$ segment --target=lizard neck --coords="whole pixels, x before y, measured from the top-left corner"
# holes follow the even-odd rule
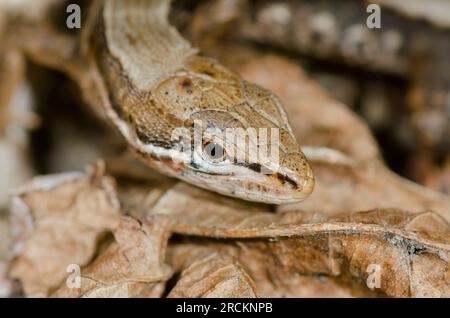
[[[170,7],[170,0],[109,0],[104,2],[103,16],[105,27],[105,36],[110,54],[118,60],[136,88],[143,90],[148,90],[158,81],[183,67],[189,57],[197,53],[196,49],[192,48],[188,41],[181,37],[175,28],[170,25],[167,18]]]

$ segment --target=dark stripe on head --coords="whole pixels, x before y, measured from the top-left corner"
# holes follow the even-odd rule
[[[274,175],[281,183],[285,184],[286,182],[290,184],[293,189],[297,189],[298,187],[298,183],[289,177],[280,173],[275,173]]]

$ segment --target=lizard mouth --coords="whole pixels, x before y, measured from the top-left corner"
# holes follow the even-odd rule
[[[222,174],[217,173],[213,174],[197,170],[192,174],[184,176],[185,181],[209,190],[212,190],[221,194],[250,201],[277,205],[281,204],[296,203],[302,201],[312,193],[315,183],[313,173],[309,166],[304,174],[296,174],[291,171],[279,172],[272,172],[262,173],[261,168],[253,165],[250,169],[248,166],[239,166],[234,173]]]

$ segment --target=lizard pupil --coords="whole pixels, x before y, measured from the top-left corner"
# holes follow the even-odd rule
[[[206,154],[209,158],[210,159],[214,161],[222,161],[225,157],[225,150],[218,144],[214,142],[209,142],[205,144],[204,150]]]

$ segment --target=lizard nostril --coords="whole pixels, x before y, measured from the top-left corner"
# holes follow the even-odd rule
[[[284,175],[280,173],[276,173],[272,175],[274,176],[283,184],[284,184],[288,183],[293,189],[297,189],[298,187],[298,185],[296,181],[288,176]]]

